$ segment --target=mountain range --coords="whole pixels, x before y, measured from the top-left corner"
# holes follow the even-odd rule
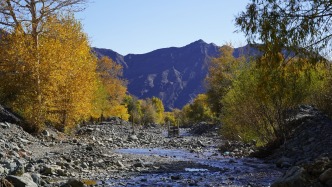
[[[128,92],[133,95],[141,99],[153,97],[154,96],[160,98],[163,102],[166,110],[170,110],[174,108],[181,108],[186,104],[193,100],[197,95],[206,91],[204,80],[208,73],[208,67],[211,59],[219,56],[220,54],[219,49],[220,47],[212,43],[208,44],[202,40],[198,40],[183,47],[174,47],[159,49],[143,54],[129,54],[124,56],[112,50],[108,49],[94,48],[94,50],[98,57],[107,56],[117,63],[123,65],[123,77],[128,80]],[[237,48],[235,48],[233,55],[237,57],[241,54],[248,55],[258,51],[248,46]]]

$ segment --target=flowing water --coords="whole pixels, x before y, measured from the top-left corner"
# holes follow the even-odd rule
[[[124,174],[121,176],[108,180],[106,185],[113,186],[269,186],[275,179],[281,175],[281,171],[277,170],[273,165],[265,163],[261,160],[252,158],[231,158],[220,155],[215,148],[211,147],[199,153],[195,153],[180,149],[163,149],[159,148],[149,149],[142,148],[120,149],[115,150],[115,153],[126,155],[128,155],[134,158],[143,158],[154,165],[154,169],[150,169],[139,172],[134,172],[130,174]]]

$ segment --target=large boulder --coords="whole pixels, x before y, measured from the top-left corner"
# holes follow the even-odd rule
[[[17,117],[11,112],[6,109],[1,105],[0,106],[0,121],[3,122],[7,122],[14,123],[16,124],[20,122],[21,120]]]
[[[6,180],[10,181],[15,187],[38,187],[38,186],[33,180],[29,174],[26,173],[21,176],[17,176],[9,175],[6,177]]]
[[[280,178],[274,183],[270,186],[273,187],[283,187],[300,186],[306,186],[307,182],[305,178],[306,178],[305,169],[301,167],[297,166],[295,166],[288,170],[285,175]]]
[[[319,177],[319,179],[322,183],[327,184],[332,184],[332,168],[330,168],[328,169],[322,173]]]

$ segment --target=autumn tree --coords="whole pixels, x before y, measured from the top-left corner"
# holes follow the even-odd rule
[[[127,108],[123,102],[124,101],[127,89],[126,88],[126,82],[121,78],[122,74],[122,66],[116,63],[109,58],[103,56],[98,62],[98,66],[97,71],[99,75],[101,83],[99,86],[99,90],[100,98],[104,98],[99,102],[99,104],[95,106],[101,112],[100,115],[107,117],[114,116],[119,117],[125,120],[128,120],[129,116]]]
[[[207,87],[207,100],[211,107],[212,112],[218,117],[221,112],[223,107],[221,101],[224,96],[230,88],[231,84],[234,79],[236,75],[236,70],[239,66],[245,62],[244,57],[236,58],[232,55],[234,50],[231,45],[225,45],[220,48],[220,57],[212,59],[209,67],[209,71],[208,75],[206,79]]]
[[[160,99],[156,97],[152,97],[152,103],[153,107],[155,110],[156,114],[156,118],[155,123],[159,124],[163,124],[164,122],[164,106],[161,99]]]
[[[81,9],[79,5],[85,3],[85,0],[28,0],[23,1],[9,0],[2,0],[0,3],[0,28],[11,34],[14,34],[17,40],[20,36],[24,43],[18,45],[23,45],[27,46],[26,56],[16,59],[24,63],[31,63],[30,67],[31,81],[34,82],[28,85],[35,90],[28,97],[31,102],[33,102],[33,108],[30,113],[30,119],[35,119],[31,122],[37,126],[41,124],[45,119],[45,112],[43,105],[43,98],[41,82],[42,82],[41,58],[40,49],[41,45],[40,43],[41,35],[48,31],[44,26],[46,21],[51,17],[62,13],[63,12],[78,11]],[[29,62],[23,62],[20,60],[29,60]],[[10,40],[14,39],[13,36]]]
[[[31,35],[27,35],[17,29],[12,33],[7,34],[0,43],[3,48],[1,52],[2,72],[2,80],[8,80],[1,85],[2,95],[1,100],[16,111],[22,114],[30,124],[34,124],[33,128],[40,129],[45,121],[56,125],[60,129],[70,129],[78,122],[86,118],[90,115],[92,106],[92,100],[96,87],[97,74],[95,73],[96,67],[96,58],[90,51],[90,47],[86,35],[82,32],[82,28],[79,22],[75,20],[73,16],[68,15],[66,16],[58,16],[48,17],[42,26],[46,31],[39,35],[39,47],[37,51],[31,44],[33,40]],[[31,50],[39,54],[39,73],[35,72],[36,65],[34,55]],[[39,85],[34,84],[39,78]],[[10,90],[18,90],[14,93]],[[36,91],[39,86],[40,92]],[[42,96],[39,101],[39,96]]]
[[[91,52],[87,36],[83,33],[81,24],[69,15],[70,16],[49,17],[43,26],[48,31],[40,36],[39,42],[42,47],[39,48],[40,60],[41,78],[41,92],[43,96],[42,104],[46,106],[46,119],[58,125],[59,129],[72,129],[80,120],[87,119],[91,114],[93,105],[92,102],[97,85],[96,63],[97,59]]]
[[[207,99],[208,101],[208,96],[205,94],[199,94],[194,100],[193,102],[187,105],[183,108],[183,110],[185,113],[185,114],[191,123],[195,123],[204,121],[206,122],[210,122],[214,120],[214,115],[210,108]]]
[[[291,112],[301,104],[310,104],[310,98],[316,88],[316,84],[320,80],[316,70],[307,59],[296,58],[289,61],[288,65],[275,67],[265,66],[257,66],[257,62],[251,62],[241,68],[241,72],[233,82],[231,88],[224,97],[222,101],[224,107],[221,118],[222,124],[222,133],[226,138],[240,139],[244,141],[249,141],[254,139],[258,141],[259,145],[263,145],[271,141],[283,141],[291,130],[289,123],[295,115]],[[264,61],[269,60],[262,57],[260,64],[269,63]],[[280,62],[285,61],[280,53]]]
[[[127,95],[124,99],[124,103],[126,106],[128,110],[129,116],[129,121],[133,123],[140,124],[141,124],[142,115],[143,115],[141,106],[142,100],[138,100],[137,98],[133,96]]]
[[[261,42],[264,44],[262,50],[269,53],[274,56],[277,56],[280,51],[287,50],[291,56],[298,55],[312,59],[312,62],[317,62],[317,59],[323,60],[320,55],[330,55],[331,50],[332,28],[332,15],[331,13],[332,5],[330,1],[305,0],[293,0],[289,1],[279,0],[251,0],[251,3],[248,4],[246,10],[240,13],[236,18],[236,24],[246,35],[250,43]]]

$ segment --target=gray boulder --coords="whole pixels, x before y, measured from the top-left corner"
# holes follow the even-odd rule
[[[10,175],[6,177],[6,180],[10,181],[15,187],[38,187],[38,186],[33,180],[30,175],[25,173],[21,176],[16,176]]]
[[[295,166],[288,170],[284,176],[280,178],[270,186],[273,187],[282,187],[299,186],[306,186],[307,180],[306,182],[305,175],[305,169],[301,167],[297,166]]]
[[[129,141],[137,141],[138,139],[139,138],[135,135],[130,135],[128,138]]]

